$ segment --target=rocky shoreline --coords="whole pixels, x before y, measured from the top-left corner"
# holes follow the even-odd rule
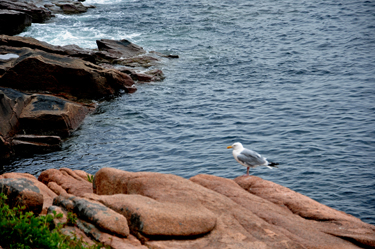
[[[66,234],[73,233],[89,243],[98,241],[113,248],[150,248],[154,249],[177,248],[375,248],[375,227],[347,214],[328,207],[287,188],[254,176],[237,178],[233,180],[209,175],[199,175],[186,179],[175,175],[145,172],[128,172],[110,168],[101,168],[90,183],[91,175],[83,171],[63,168],[43,171],[38,178],[27,173],[7,173],[0,175],[0,192],[7,193],[9,206],[25,205],[27,210],[39,215],[55,212],[64,214],[63,218],[56,219],[55,223],[64,223],[68,212],[76,213],[78,219],[75,225],[63,227]],[[136,92],[136,83],[162,80],[164,76],[158,65],[166,58],[175,58],[179,56],[149,52],[126,40],[117,41],[104,39],[97,41],[98,49],[84,49],[75,45],[55,46],[31,38],[15,36],[32,23],[48,21],[56,13],[81,13],[94,6],[84,6],[80,1],[13,1],[5,0],[0,3],[0,160],[7,160],[15,156],[27,156],[37,153],[46,153],[61,149],[62,141],[78,128],[86,116],[93,112],[100,101],[122,94]]]
[[[232,180],[210,175],[197,175],[187,180],[176,175],[145,172],[129,172],[111,168],[102,168],[95,175],[92,183],[88,181],[90,175],[83,171],[64,168],[43,171],[38,178],[26,173],[6,173],[0,176],[0,192],[5,192],[9,197],[9,205],[25,205],[26,209],[42,215],[55,211],[64,214],[63,218],[55,220],[55,224],[65,221],[68,212],[74,212],[78,218],[76,225],[66,226],[63,230],[68,234],[72,232],[89,243],[98,241],[113,248],[148,248],[152,249],[183,248],[328,248],[375,248],[375,226],[363,222],[359,219],[347,214],[328,207],[287,188],[255,176],[242,176]]]
[[[135,83],[140,83],[164,80],[164,74],[158,67],[164,58],[179,58],[175,55],[166,55],[155,52],[147,52],[141,47],[126,40],[110,40],[106,39],[96,40],[98,49],[85,49],[74,45],[56,46],[28,37],[10,36],[21,31],[28,25],[12,27],[12,24],[27,23],[23,20],[14,21],[15,16],[23,15],[34,22],[44,22],[50,19],[55,13],[81,13],[94,6],[85,7],[81,2],[73,1],[36,1],[32,3],[25,1],[7,1],[0,2],[0,20],[2,20],[0,28],[0,163],[16,156],[22,156],[55,151],[61,149],[62,140],[67,137],[78,128],[86,116],[95,110],[98,101],[111,98],[123,93],[132,93],[136,91]]]

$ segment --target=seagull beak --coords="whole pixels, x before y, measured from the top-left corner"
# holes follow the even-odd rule
[[[232,146],[228,146],[227,149],[234,148]]]

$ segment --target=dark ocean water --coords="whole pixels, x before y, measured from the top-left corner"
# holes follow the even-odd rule
[[[36,175],[49,168],[68,167],[94,173],[102,167],[112,167],[130,171],[150,171],[175,174],[186,178],[203,173],[229,178],[234,178],[245,173],[247,169],[236,162],[227,146],[237,141],[280,164],[279,169],[255,168],[251,173],[295,190],[331,207],[351,214],[375,225],[375,1],[332,0],[286,1],[265,0],[261,1],[237,0],[215,2],[202,0],[182,1],[92,0],[85,3],[98,6],[82,15],[58,15],[52,22],[45,24],[33,24],[24,34],[57,45],[75,44],[94,49],[97,38],[128,39],[146,49],[179,55],[180,59],[162,61],[159,66],[167,77],[163,82],[137,85],[138,91],[101,104],[97,112],[87,118],[80,129],[66,141],[62,151],[16,161],[4,167],[6,171],[27,172]]]

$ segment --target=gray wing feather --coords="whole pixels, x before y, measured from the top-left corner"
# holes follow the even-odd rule
[[[266,159],[257,153],[251,150],[245,149],[236,157],[240,160],[240,161],[250,166],[256,166],[265,164],[267,162]]]

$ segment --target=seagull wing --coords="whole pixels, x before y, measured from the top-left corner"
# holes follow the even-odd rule
[[[266,164],[267,163],[266,159],[254,151],[247,149],[242,150],[239,155],[237,155],[238,160],[251,167],[252,165],[252,167]]]

